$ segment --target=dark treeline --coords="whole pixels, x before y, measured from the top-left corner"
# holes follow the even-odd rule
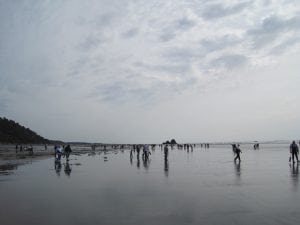
[[[10,120],[4,117],[4,118],[0,117],[0,143],[21,143],[25,144],[28,143],[37,144],[46,143],[50,143],[50,141],[44,138],[37,134],[33,131],[19,124],[12,120]]]

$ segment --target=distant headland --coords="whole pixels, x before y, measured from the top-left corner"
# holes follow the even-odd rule
[[[27,128],[12,120],[10,120],[4,117],[0,117],[0,143],[9,143],[36,144],[48,144],[54,142],[52,141],[47,139],[39,135],[35,132],[28,128]]]

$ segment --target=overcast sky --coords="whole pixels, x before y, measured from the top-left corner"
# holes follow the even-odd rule
[[[14,120],[48,138],[69,141],[111,142],[126,143],[145,143],[160,142],[173,138],[181,142],[264,140],[289,139],[300,139],[300,0],[252,0],[247,1],[221,0],[120,0],[70,1],[52,0],[42,1],[0,0],[0,115]]]

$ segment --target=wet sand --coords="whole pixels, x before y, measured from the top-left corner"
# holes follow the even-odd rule
[[[181,150],[170,150],[168,161],[164,160],[163,153],[158,147],[153,151],[149,161],[146,162],[134,155],[131,160],[129,151],[112,151],[105,154],[101,152],[77,155],[72,155],[68,163],[64,158],[58,165],[52,157],[46,159],[36,160],[31,163],[18,166],[8,175],[0,175],[0,200],[4,203],[0,211],[1,224],[9,225],[20,224],[87,224],[181,224],[300,224],[299,167],[288,162],[288,145],[275,145],[261,146],[261,150],[253,150],[251,146],[242,146],[241,163],[234,163],[232,149],[228,146],[212,146],[208,149],[195,148],[193,152]]]
[[[23,164],[30,163],[34,160],[37,160],[49,158],[54,156],[54,146],[52,145],[48,145],[46,150],[44,145],[33,145],[33,154],[27,151],[23,151],[21,152],[19,151],[16,153],[15,145],[7,144],[8,145],[2,144],[0,144],[0,171],[11,170],[8,168],[12,168],[15,166],[21,165]],[[91,147],[88,145],[75,145],[73,146],[72,147],[72,154],[83,154],[91,152]],[[29,144],[28,147],[30,146]]]

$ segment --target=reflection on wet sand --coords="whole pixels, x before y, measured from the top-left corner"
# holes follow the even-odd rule
[[[146,171],[147,169],[148,171],[150,164],[150,159],[144,158],[143,159],[143,165]]]
[[[61,160],[56,158],[54,162],[54,168],[56,173],[58,177],[61,175],[62,165]],[[72,171],[71,164],[70,165],[69,160],[65,160],[67,161],[63,164],[64,166],[64,170],[65,176],[66,174],[69,178],[70,176]]]
[[[67,176],[70,177],[72,170],[71,166],[68,161],[64,164],[64,171]]]
[[[299,176],[299,165],[298,163],[294,164],[296,163],[291,163],[293,164],[289,164],[291,172],[291,179],[293,186],[294,191],[297,191],[298,190]]]
[[[164,163],[164,173],[167,178],[169,175],[169,165],[168,158],[165,158]]]
[[[60,159],[56,159],[55,157],[54,165],[55,171],[58,177],[59,176],[60,176],[62,165],[61,164],[61,160]]]
[[[235,174],[236,178],[237,184],[240,184],[241,176],[241,162],[239,161],[234,161]]]
[[[137,159],[137,168],[140,169],[140,159],[138,154]]]
[[[244,160],[241,164],[239,161],[233,162],[231,152],[226,148],[216,148],[212,147],[203,151],[199,148],[189,148],[189,159],[187,149],[164,149],[160,146],[159,150],[152,154],[148,160],[142,157],[142,152],[136,157],[137,151],[124,151],[124,155],[118,151],[96,152],[97,158],[92,154],[82,154],[71,157],[70,163],[63,158],[53,162],[53,158],[49,158],[30,165],[19,167],[10,180],[3,176],[0,185],[0,197],[5,206],[0,212],[1,222],[5,224],[38,224],[37,216],[43,219],[44,225],[52,225],[54,216],[58,224],[128,224],[162,224],[166,225],[197,224],[270,224],[274,225],[289,224],[299,224],[300,218],[297,209],[300,198],[298,193],[299,171],[297,163],[287,166],[286,152],[278,151],[244,151]],[[30,211],[23,209],[30,203]],[[5,169],[17,169],[13,165]],[[273,163],[283,159],[284,163]],[[103,163],[103,157],[110,160]],[[19,216],[13,216],[16,211]]]
[[[130,158],[130,163],[132,166],[133,162],[133,155],[131,153]]]
[[[1,174],[4,175],[8,175],[12,173],[14,171],[12,170],[17,170],[18,166],[18,164],[3,164],[5,165],[0,165],[0,176]]]

